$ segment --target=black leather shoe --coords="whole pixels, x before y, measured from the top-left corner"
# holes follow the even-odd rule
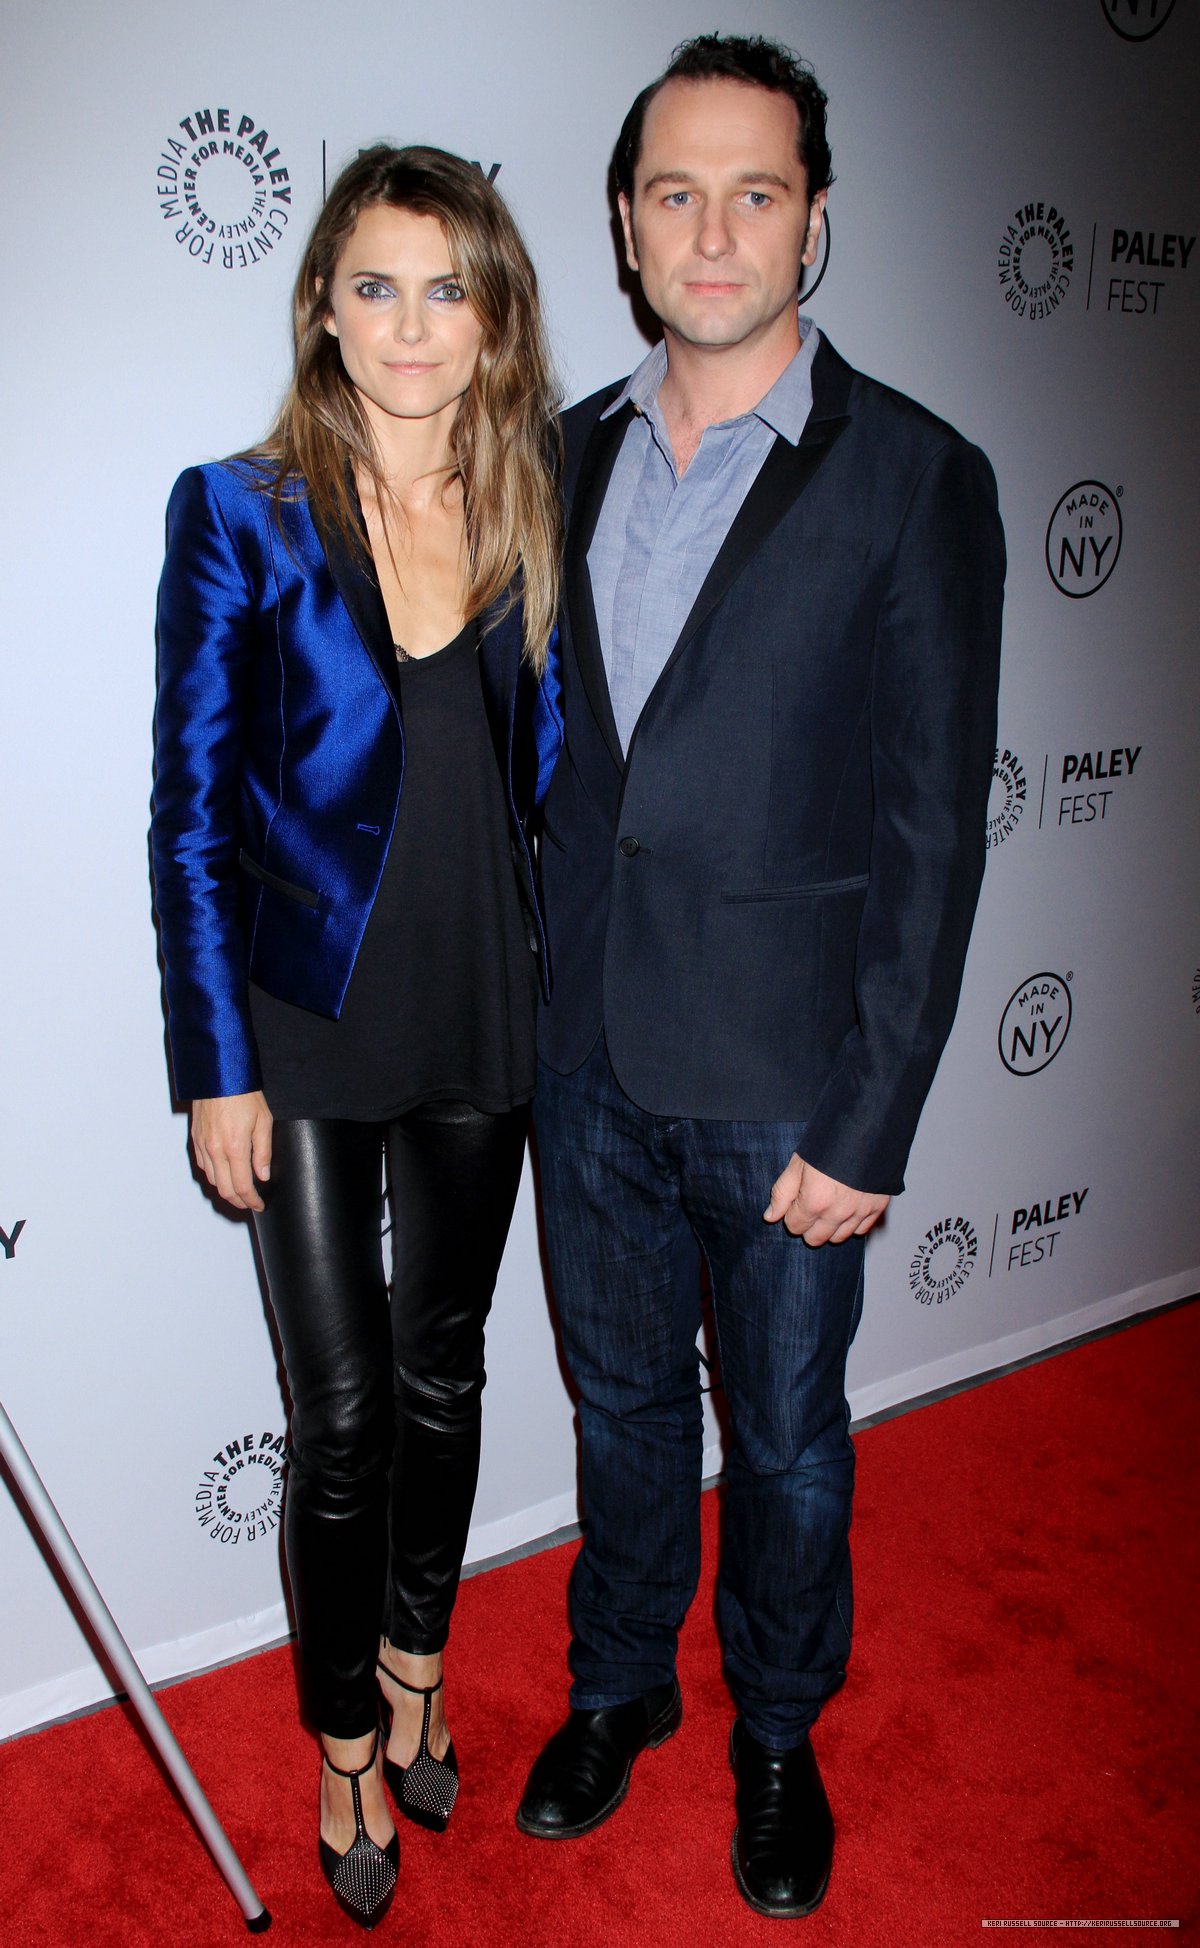
[[[593,1710],[571,1710],[565,1724],[552,1736],[534,1763],[516,1817],[516,1825],[527,1834],[546,1839],[576,1838],[598,1826],[614,1812],[626,1795],[634,1759],[647,1747],[658,1747],[678,1729],[683,1713],[678,1681],[674,1680],[626,1704]]]
[[[833,1861],[834,1823],[810,1741],[785,1751],[771,1750],[757,1741],[738,1718],[731,1731],[730,1758],[735,1772],[737,1821],[731,1846],[734,1879],[742,1896],[756,1912],[770,1917],[799,1918],[814,1911],[825,1895]]]

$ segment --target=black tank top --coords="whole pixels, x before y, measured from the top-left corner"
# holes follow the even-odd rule
[[[397,665],[405,743],[405,771],[398,815],[377,895],[337,1022],[280,1000],[251,984],[250,1003],[268,1104],[277,1118],[320,1117],[382,1122],[428,1100],[464,1100],[485,1112],[501,1113],[531,1099],[535,1076],[536,956],[517,888],[504,789],[488,725],[479,674],[477,622],[471,621],[454,641],[435,654]]]

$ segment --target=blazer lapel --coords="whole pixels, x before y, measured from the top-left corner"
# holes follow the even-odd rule
[[[395,652],[385,606],[374,573],[363,524],[363,552],[352,549],[337,526],[321,519],[310,501],[310,512],[331,576],[358,634],[377,667],[389,692],[398,703],[399,691]]]
[[[802,494],[850,420],[845,408],[854,372],[823,338],[813,363],[813,406],[799,443],[795,447],[778,435],[748,492],[703,583],[661,675],[665,675],[767,535]]]
[[[616,458],[635,409],[628,403],[616,415],[596,421],[585,450],[572,503],[565,550],[565,592],[573,645],[584,691],[616,767],[623,771],[625,761],[614,717],[600,639],[587,557]]]
[[[502,596],[480,616],[478,654],[480,678],[491,736],[502,777],[509,777],[518,673],[522,646],[523,610],[519,598],[505,609],[506,598]]]

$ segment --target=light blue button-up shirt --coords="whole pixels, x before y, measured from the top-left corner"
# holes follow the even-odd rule
[[[636,410],[618,454],[587,559],[616,727],[625,752],[645,702],[668,659],[709,570],[777,435],[797,445],[812,409],[811,365],[821,337],[810,319],[800,317],[801,347],[757,406],[741,416],[706,427],[697,451],[680,478],[657,396],[668,367],[662,343],[648,354],[602,417],[607,419],[630,401]]]

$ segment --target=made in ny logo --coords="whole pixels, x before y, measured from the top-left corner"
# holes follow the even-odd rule
[[[962,1289],[970,1276],[978,1257],[978,1238],[974,1226],[962,1216],[940,1219],[928,1229],[912,1256],[908,1273],[910,1290],[916,1300],[925,1306],[942,1305]]]
[[[1027,796],[1027,780],[1020,760],[1012,750],[996,748],[987,816],[986,847],[990,853],[1014,833],[1024,812]]]
[[[1174,9],[1175,0],[1101,0],[1104,16],[1115,33],[1126,41],[1144,41],[1156,35],[1166,23]]]
[[[1014,314],[1033,323],[1046,319],[1061,306],[1068,292],[1074,268],[1074,243],[1065,219],[1055,205],[1040,200],[1017,207],[1002,233],[997,256],[997,273],[1004,299]]]
[[[1095,595],[1111,577],[1120,554],[1123,536],[1123,524],[1120,503],[1124,488],[1111,489],[1102,482],[1092,479],[1077,482],[1063,494],[1053,511],[1046,531],[1045,558],[1048,571],[1059,592],[1074,600]]]
[[[228,1546],[255,1541],[277,1529],[281,1518],[285,1437],[266,1430],[256,1437],[250,1433],[232,1440],[214,1454],[211,1466],[203,1470],[195,1495],[196,1518],[209,1539]]]
[[[174,241],[199,263],[227,270],[246,268],[263,260],[282,239],[290,217],[292,191],[288,170],[266,127],[250,115],[223,107],[203,108],[181,117],[177,125],[183,136],[169,135],[159,157],[156,186],[161,218],[173,226]]]
[[[1005,1068],[1015,1076],[1031,1076],[1044,1070],[1060,1053],[1069,1032],[1072,1016],[1071,984],[1074,972],[1069,970],[1065,977],[1052,972],[1040,972],[1023,981],[1010,998],[1002,1014],[998,1034],[999,1053]]]

